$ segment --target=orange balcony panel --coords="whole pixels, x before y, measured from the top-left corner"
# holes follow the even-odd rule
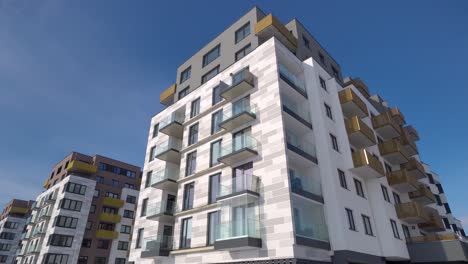
[[[372,117],[372,124],[375,131],[384,139],[391,139],[400,136],[400,129],[391,116],[391,114],[387,112],[386,112],[376,116]]]
[[[264,42],[272,37],[274,37],[284,44],[287,48],[293,52],[295,52],[297,47],[297,40],[295,36],[275,17],[271,13],[259,21],[255,26],[255,34],[260,38],[260,42]]]
[[[395,139],[388,140],[383,142],[378,145],[380,153],[385,159],[391,163],[396,164],[402,164],[408,162],[409,158],[403,148],[400,140],[395,138]]]
[[[408,171],[408,174],[417,179],[421,179],[426,177],[426,175],[425,170],[423,166],[416,158],[413,157],[409,159],[407,163],[402,164],[402,167]]]
[[[364,148],[375,145],[376,143],[375,135],[372,129],[366,124],[357,116],[355,116],[350,119],[347,119],[345,122],[346,129],[348,134],[350,143],[354,146],[359,149]]]
[[[385,173],[384,174],[384,169],[382,163],[375,157],[364,149],[360,149],[362,150],[355,151],[352,155],[354,166],[351,170],[356,173],[360,175],[364,178],[377,178],[384,177]]]
[[[160,103],[167,106],[170,105],[174,102],[176,90],[176,84],[174,84],[172,85],[160,94]]]
[[[364,101],[354,92],[352,88],[349,87],[344,89],[339,92],[339,98],[341,105],[343,113],[347,118],[350,118],[354,116],[358,116],[359,118],[363,118],[368,116],[369,115],[367,106],[366,105]]]
[[[395,122],[399,125],[403,125],[407,122],[406,121],[404,116],[397,107],[392,107],[390,111],[391,115]]]

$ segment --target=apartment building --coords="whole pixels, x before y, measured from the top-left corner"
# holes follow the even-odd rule
[[[127,263],[128,254],[141,179],[141,172],[140,167],[98,155],[94,156],[73,152],[53,167],[50,177],[43,183],[44,190],[33,203],[31,216],[26,220],[26,229],[22,237],[22,242],[18,251],[16,263],[25,264],[59,263],[64,264],[73,263],[114,264],[122,264]]]
[[[468,246],[462,226],[451,213],[438,176],[422,160],[415,142],[420,139],[417,130],[408,124],[402,112],[377,95],[372,95],[364,82],[358,78],[342,78],[340,67],[296,18],[285,24],[255,7],[228,28],[178,68],[176,82],[160,95],[160,102],[167,107],[152,118],[129,261],[133,263],[305,263],[466,263]]]
[[[32,201],[28,201],[16,199],[14,199],[8,202],[0,216],[0,263],[13,263],[15,259],[16,253],[20,239],[21,234],[25,226],[26,220],[30,212]]]

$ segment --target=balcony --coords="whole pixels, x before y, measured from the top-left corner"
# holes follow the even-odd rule
[[[150,177],[151,177],[149,185],[154,188],[173,192],[177,191],[178,186],[177,181],[179,176],[175,169],[173,169],[165,168],[165,169],[155,172],[152,173]]]
[[[49,179],[46,179],[43,183],[43,188],[46,188],[49,182]]]
[[[110,230],[98,229],[96,232],[96,238],[105,239],[111,240],[119,238],[118,237],[118,232]]]
[[[468,244],[466,241],[459,238],[454,234],[430,234],[422,237],[412,237],[409,244],[407,244],[408,250],[412,263],[468,263]]]
[[[100,222],[111,223],[115,224],[120,223],[121,219],[121,216],[117,214],[109,213],[101,213],[99,216],[99,220]]]
[[[41,208],[41,206],[39,202],[36,201],[34,202],[33,203],[31,206],[32,211],[33,210],[37,210]]]
[[[260,225],[259,221],[255,219],[251,219],[244,217],[240,217],[239,219],[231,220],[232,221],[221,222],[220,227],[220,233],[219,238],[215,240],[214,246],[215,250],[243,250],[255,248],[261,248],[262,242],[260,235]]]
[[[328,250],[330,250],[329,235],[324,213],[324,206],[320,204],[315,203],[296,197],[292,197],[292,204],[294,213],[293,218],[295,236],[296,244],[301,245]]]
[[[279,74],[281,79],[300,94],[306,98],[308,97],[307,94],[306,85],[305,87],[305,82],[303,81],[293,73],[285,66],[281,64],[279,64]]]
[[[232,80],[231,85],[225,88],[219,95],[227,100],[231,100],[238,97],[243,94],[244,94],[249,91],[254,89],[254,78],[253,74],[249,71],[249,68],[244,68],[232,76]]]
[[[400,129],[397,123],[396,124],[388,111],[377,116],[372,117],[372,124],[375,131],[384,139],[392,139],[396,137],[400,136]]]
[[[168,257],[173,245],[173,237],[171,236],[162,236],[158,237],[154,236],[156,237],[149,237],[144,239],[144,247],[141,253],[141,258],[151,258],[164,257]]]
[[[406,132],[410,140],[414,141],[418,141],[420,138],[418,133],[416,129],[412,126],[407,126],[405,127],[404,128],[405,132]]]
[[[29,210],[29,208],[14,206],[11,207],[9,212],[11,213],[22,214],[28,214]]]
[[[36,221],[35,222],[35,217],[31,216],[29,216],[26,221],[26,224],[29,225],[34,225]]]
[[[446,230],[446,228],[441,217],[436,209],[426,207],[425,209],[427,214],[429,217],[428,221],[420,223],[418,223],[418,227],[423,230],[429,232],[441,232]]]
[[[32,233],[31,238],[44,237],[46,233],[46,231],[44,230],[38,229],[40,230],[34,230]]]
[[[410,175],[409,174],[406,169],[402,169],[397,171],[393,171],[387,174],[387,180],[390,186],[391,186],[395,189],[401,192],[407,193],[408,192],[416,191],[420,183],[415,178]]]
[[[259,21],[255,26],[255,35],[259,37],[259,42],[262,43],[273,37],[274,37],[287,47],[291,52],[295,53],[297,46],[297,40],[295,36],[275,17],[271,13]]]
[[[40,213],[37,217],[36,220],[37,218],[37,222],[43,221],[45,220],[49,220],[51,218],[51,214],[53,213],[49,212],[45,211],[47,212]]]
[[[383,142],[378,145],[380,153],[385,159],[391,163],[396,164],[402,164],[406,162],[408,162],[409,158],[403,148],[400,140],[396,139],[392,139]]]
[[[180,140],[173,138],[168,138],[170,139],[157,146],[154,153],[154,157],[161,160],[173,163],[179,163],[180,161],[180,151],[182,144]]]
[[[249,204],[254,202],[258,200],[260,195],[260,178],[256,176],[248,174],[241,174],[236,176],[236,178],[233,178],[230,185],[221,185],[219,194],[217,198],[217,202],[229,202],[233,206],[237,206],[245,204]]]
[[[174,103],[176,90],[176,84],[174,84],[172,85],[160,94],[160,103],[166,106],[168,106]]]
[[[372,129],[366,124],[357,116],[353,116],[352,118],[345,120],[345,124],[349,139],[350,143],[354,146],[359,149],[364,148],[375,145],[376,143],[375,135]]]
[[[256,119],[256,106],[248,101],[250,100],[243,100],[240,102],[238,102],[232,105],[232,109],[228,112],[222,116],[222,120],[219,126],[228,131],[231,131],[252,121]]]
[[[56,202],[57,197],[57,193],[52,193],[46,196],[42,205],[42,207],[44,207],[48,205],[53,204]]]
[[[352,88],[345,88],[339,92],[339,98],[344,116],[348,118],[350,118],[354,116],[358,116],[359,118],[363,118],[368,116],[368,109],[364,101],[354,92]]]
[[[174,201],[166,200],[167,201],[160,202],[153,205],[148,206],[147,210],[146,211],[146,218],[148,219],[155,220],[161,222],[170,222],[174,220],[175,207],[175,203]]]
[[[398,125],[404,125],[406,123],[405,118],[402,113],[401,113],[397,107],[392,107],[394,108],[391,108],[390,112],[393,119]]]
[[[416,202],[405,202],[407,203],[403,203],[397,204],[395,206],[396,212],[399,219],[406,222],[410,224],[415,224],[429,221],[429,217],[422,205]]]
[[[312,129],[312,127],[310,113],[308,110],[303,109],[297,101],[292,99],[288,96],[282,93],[281,98],[283,107],[283,111],[305,126],[311,129]]]
[[[322,194],[322,190],[320,181],[313,179],[311,175],[307,176],[300,175],[295,171],[289,173],[290,182],[291,186],[291,190],[292,192],[302,196],[322,203],[324,202]]]
[[[401,137],[400,137],[403,148],[407,155],[408,156],[410,157],[415,155],[419,153],[418,152],[416,144],[411,140],[410,140],[409,136],[403,128],[401,130]]]
[[[74,160],[70,162],[67,168],[67,171],[70,173],[76,172],[79,173],[90,174],[94,174],[97,172],[97,168],[95,165],[86,163],[81,161],[75,160]]]
[[[182,138],[184,129],[183,127],[183,123],[185,119],[185,114],[183,113],[178,112],[174,112],[160,122],[159,126],[159,130],[160,132],[173,137],[178,138]]]
[[[423,166],[418,160],[414,158],[410,158],[407,163],[402,164],[402,167],[407,170],[408,174],[413,177],[417,179],[421,179],[426,177],[425,170]]]
[[[254,138],[249,135],[243,134],[245,135],[235,137],[231,142],[227,142],[221,149],[221,154],[218,160],[220,162],[230,166],[234,165],[252,158],[258,155],[257,148],[257,142]]]
[[[315,145],[311,143],[304,140],[299,140],[294,136],[290,133],[287,133],[286,137],[287,149],[301,157],[312,162],[316,164],[318,164],[318,162],[316,150]]]
[[[108,197],[104,197],[103,201],[103,205],[106,206],[114,208],[119,208],[123,207],[125,202],[122,200],[116,198]]]
[[[409,193],[409,198],[414,201],[415,201],[424,205],[432,204],[436,202],[436,199],[429,187],[423,184],[420,184],[417,190]]]
[[[424,242],[444,241],[446,240],[457,240],[459,239],[457,235],[454,233],[447,233],[443,234],[428,234],[424,236],[411,237],[409,241],[413,243]]]
[[[372,178],[378,178],[386,176],[384,170],[382,163],[375,157],[367,151],[365,149],[361,149],[352,153],[352,157],[354,166],[355,167],[350,170],[358,174],[362,177],[367,179]]]

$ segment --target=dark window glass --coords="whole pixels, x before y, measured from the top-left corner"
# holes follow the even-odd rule
[[[396,204],[400,204],[401,202],[401,201],[400,197],[397,193],[393,192],[394,203]]]
[[[303,35],[302,34],[302,38],[304,46],[310,49],[310,41]]]
[[[391,219],[391,221],[390,219],[391,225],[393,232],[395,238],[400,239],[400,235],[399,232],[398,227],[395,221]]]
[[[324,103],[325,109],[326,109],[326,113],[327,117],[328,117],[332,120],[333,120],[333,116],[331,108],[328,104]]]
[[[222,109],[218,111],[217,112],[212,114],[211,129],[211,134],[213,134],[221,130],[222,129],[220,125],[219,125],[222,121],[223,117],[223,113]]]
[[[200,113],[200,98],[198,98],[193,101],[192,100],[191,107],[191,112],[190,117],[192,118],[196,116]]]
[[[71,247],[73,242],[73,236],[63,235],[57,234],[53,234],[49,236],[48,245],[60,247]]]
[[[341,187],[346,188],[344,189],[348,189],[347,184],[345,173],[341,170],[338,169],[338,173]]]
[[[219,44],[211,50],[206,54],[203,57],[203,67],[207,66],[209,64],[213,61],[220,56],[220,46]]]
[[[190,125],[189,132],[188,145],[190,145],[194,144],[198,142],[198,130],[199,126],[198,123],[191,126]]]
[[[209,199],[208,203],[210,204],[212,203],[216,203],[216,200],[218,196],[220,189],[220,174],[216,174],[209,177]]]
[[[327,88],[325,80],[321,77],[319,77],[320,85],[324,90],[327,90]]]
[[[184,186],[183,206],[183,210],[188,210],[193,208],[194,192],[194,183],[192,182],[193,183],[189,183]]]
[[[217,211],[216,212],[212,212],[208,214],[208,224],[207,243],[209,245],[213,245],[215,241],[215,240],[219,238],[220,226],[220,213],[221,212]]]
[[[143,237],[144,230],[145,229],[141,228],[139,229],[138,229],[136,241],[136,248],[140,248],[142,247]]]
[[[201,80],[202,84],[203,84],[209,81],[210,80],[219,73],[219,69],[220,67],[219,65],[215,67],[204,75],[203,75]]]
[[[410,241],[411,237],[411,236],[408,226],[404,225],[402,225],[402,228],[406,241]]]
[[[187,80],[191,77],[191,67],[189,66],[188,68],[181,72],[180,77],[180,84],[181,84]]]
[[[336,136],[335,136],[332,134],[330,134],[331,144],[332,142],[332,147],[335,151],[339,152],[339,148],[338,143]]]
[[[212,143],[211,142],[210,151],[210,167],[214,166],[218,164],[219,164],[218,158],[221,156],[221,146],[222,140],[219,140]]]
[[[365,196],[361,181],[360,181],[356,179],[354,179],[355,186],[357,195],[361,196],[361,197],[365,198]]]
[[[383,194],[384,200],[390,203],[391,202],[390,199],[388,192],[388,190],[385,186],[381,185],[382,192]]]
[[[222,101],[223,99],[220,94],[221,94],[221,86],[217,85],[219,86],[214,87],[213,90],[212,101],[212,105],[214,105]]]
[[[371,222],[369,217],[365,215],[362,215],[363,223],[365,230],[365,234],[372,236],[373,236],[373,232]]]
[[[189,90],[189,86],[183,89],[179,92],[178,97],[179,100],[186,96],[187,95]]]
[[[349,229],[356,231],[356,228],[354,220],[353,211],[351,209],[345,208],[347,216],[349,227]]]
[[[252,50],[250,42],[249,44],[245,46],[241,49],[235,53],[235,61],[237,61],[241,59],[251,52]]]
[[[186,163],[186,176],[188,176],[194,174],[196,170],[196,162],[197,152],[195,151],[187,154]]]
[[[143,217],[146,216],[147,211],[148,199],[149,198],[145,198],[144,200],[143,198],[141,209],[141,215],[139,216]]]
[[[192,218],[187,218],[182,220],[181,230],[181,234],[180,247],[182,249],[191,247],[192,223]]]
[[[247,37],[250,33],[250,22],[248,22],[248,23],[244,25],[239,29],[235,32],[235,42],[236,44],[240,41]]]

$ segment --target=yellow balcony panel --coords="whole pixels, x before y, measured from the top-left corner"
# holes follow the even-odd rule
[[[359,149],[368,147],[376,144],[375,134],[371,128],[366,124],[357,116],[353,116],[352,118],[346,120],[345,123],[346,128],[349,138],[350,143],[354,146]]]
[[[417,179],[421,179],[426,177],[425,171],[423,165],[415,158],[413,157],[409,159],[408,162],[403,164],[402,167],[406,169],[408,173],[408,174]]]
[[[400,129],[398,125],[393,119],[390,113],[388,111],[377,116],[372,117],[372,124],[375,131],[384,139],[391,139],[400,136]]]
[[[391,115],[395,122],[399,125],[403,125],[407,122],[406,121],[404,116],[397,107],[392,107],[390,111]]]
[[[120,223],[121,219],[121,216],[117,214],[107,213],[101,213],[99,216],[99,221],[109,223]]]
[[[255,26],[255,34],[259,37],[260,43],[262,43],[273,37],[277,38],[280,41],[290,50],[295,53],[297,46],[297,40],[295,36],[275,17],[271,13],[259,21]]]
[[[89,174],[94,174],[97,172],[97,168],[95,165],[86,163],[81,161],[75,160],[74,160],[70,162],[67,168],[67,171],[70,172],[75,172]]]
[[[427,221],[420,223],[418,223],[418,227],[423,230],[429,232],[438,232],[445,231],[446,229],[442,219],[437,210],[433,208],[425,208],[427,214],[429,219]]]
[[[10,213],[25,214],[27,214],[29,212],[29,208],[19,207],[14,206],[10,208]]]
[[[406,152],[408,157],[418,154],[417,146],[416,145],[414,141],[410,139],[409,135],[407,134],[405,129],[402,126],[401,129],[401,135],[400,139],[405,152]]]
[[[46,179],[43,184],[43,188],[46,188],[49,182],[49,179]]]
[[[112,231],[108,230],[98,229],[96,232],[96,237],[102,239],[116,239],[118,237],[118,233],[116,231]]]
[[[414,224],[421,223],[429,221],[429,217],[427,213],[422,205],[416,202],[405,202],[407,203],[403,203],[397,204],[395,206],[396,212],[399,219],[406,222],[410,224]]]
[[[417,190],[409,193],[409,198],[414,201],[416,201],[424,205],[432,204],[436,202],[436,199],[429,187],[424,184],[420,184]]]
[[[354,78],[348,77],[345,79],[345,83],[344,86],[352,85],[356,87],[361,93],[363,95],[367,98],[370,97],[370,93],[369,89],[365,83],[358,77]]]
[[[457,240],[459,239],[456,233],[446,233],[444,234],[430,234],[423,236],[411,237],[410,240],[412,242],[429,242],[440,241]]]
[[[384,169],[382,163],[375,157],[364,149],[360,149],[362,150],[355,151],[352,155],[354,166],[351,170],[356,173],[360,175],[364,178],[377,178],[385,176]]]
[[[380,154],[388,161],[391,163],[396,164],[402,164],[408,162],[409,158],[403,148],[400,140],[396,138],[394,139],[388,140],[378,144]]]
[[[160,94],[160,103],[167,106],[172,104],[174,102],[176,90],[176,84],[174,84],[172,85]]]
[[[368,116],[368,109],[366,105],[362,99],[354,92],[352,88],[349,87],[344,89],[339,92],[339,97],[342,108],[343,114],[348,118],[350,118],[354,116],[358,116],[359,118],[363,118]]]
[[[416,191],[418,187],[419,183],[415,178],[409,175],[406,169],[402,169],[400,170],[391,172],[387,174],[387,180],[390,185],[391,186],[395,189],[401,192],[407,192]]]
[[[409,137],[410,140],[414,141],[418,141],[420,138],[418,133],[416,129],[412,126],[407,126],[405,127],[404,128],[404,129]]]
[[[124,201],[116,198],[106,197],[103,200],[103,205],[106,206],[115,208],[119,208],[123,207],[124,203]]]

